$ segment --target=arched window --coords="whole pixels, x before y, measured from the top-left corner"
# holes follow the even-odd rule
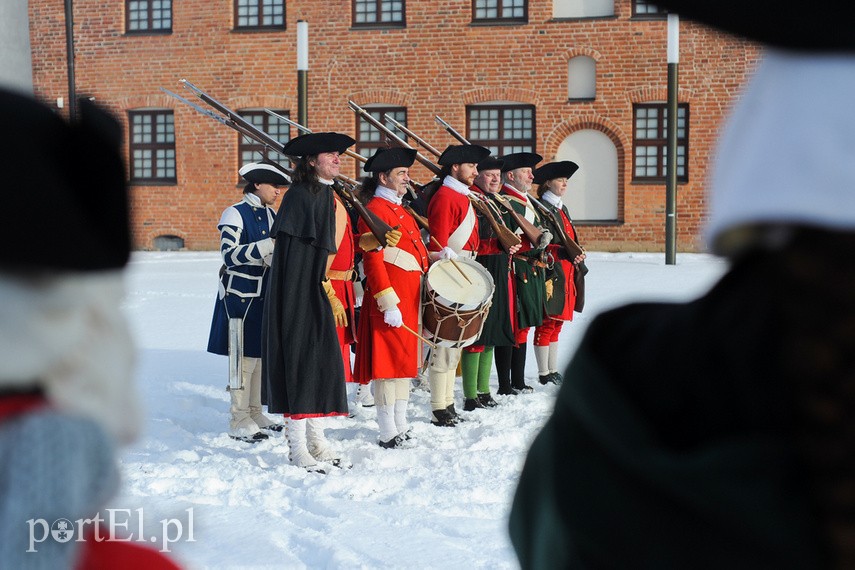
[[[586,56],[577,56],[570,59],[568,66],[568,98],[572,100],[593,100],[596,95],[596,62],[593,58]]]
[[[577,221],[616,221],[618,217],[618,154],[614,142],[603,132],[592,129],[583,129],[573,133],[564,140],[559,147],[555,161],[570,160],[578,164],[580,168],[568,181],[568,189],[564,197],[572,218]]]

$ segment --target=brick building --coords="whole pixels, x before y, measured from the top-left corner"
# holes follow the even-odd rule
[[[455,141],[433,120],[438,114],[469,139],[502,152],[532,149],[550,160],[576,160],[582,167],[570,182],[567,201],[583,242],[591,250],[661,251],[664,247],[665,193],[663,158],[666,90],[666,20],[656,7],[642,0],[181,0],[127,0],[74,3],[75,75],[76,93],[90,95],[113,110],[125,123],[135,241],[138,248],[217,249],[216,223],[223,208],[239,199],[238,166],[261,155],[235,132],[160,91],[162,87],[192,98],[178,81],[184,77],[284,142],[299,133],[263,111],[268,108],[297,120],[296,21],[309,23],[308,126],[316,131],[335,130],[355,136],[364,155],[380,143],[378,134],[348,108],[351,99],[378,116],[388,112],[440,150]],[[684,20],[680,25],[679,103],[680,160],[677,205],[678,251],[698,251],[704,247],[698,235],[706,216],[705,185],[713,145],[723,118],[759,55],[757,46]],[[35,95],[51,103],[68,96],[64,7],[58,0],[29,0],[29,10]],[[345,157],[344,174],[361,176],[355,161]],[[413,179],[428,182],[429,172],[417,164]]]

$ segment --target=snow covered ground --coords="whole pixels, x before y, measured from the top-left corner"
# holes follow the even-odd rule
[[[128,270],[128,295],[125,306],[139,347],[138,385],[147,411],[143,438],[121,455],[123,482],[120,493],[110,504],[117,526],[126,530],[134,540],[145,540],[188,568],[350,568],[489,569],[518,567],[507,533],[507,518],[516,483],[529,444],[550,413],[558,387],[539,385],[533,351],[529,348],[526,373],[534,394],[498,397],[500,408],[463,413],[467,421],[453,430],[429,425],[429,394],[416,389],[411,396],[409,415],[417,443],[413,449],[389,450],[379,448],[373,408],[351,407],[356,417],[329,419],[327,434],[354,466],[322,475],[291,466],[282,434],[253,446],[228,439],[227,358],[205,353],[220,261],[217,252],[135,253]],[[687,300],[705,292],[727,268],[725,262],[706,254],[679,254],[676,265],[664,265],[664,254],[589,253],[586,312],[565,326],[561,339],[562,361],[568,362],[587,324],[600,311],[634,300]],[[355,388],[348,386],[352,403]],[[462,409],[462,393],[456,407]]]

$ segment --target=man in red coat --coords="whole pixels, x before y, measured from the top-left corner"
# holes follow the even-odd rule
[[[374,394],[379,430],[379,445],[385,448],[398,448],[409,438],[406,411],[409,399],[410,381],[419,372],[421,342],[414,332],[419,331],[422,278],[429,265],[428,253],[422,241],[419,227],[411,215],[404,210],[401,201],[408,188],[410,167],[415,159],[415,150],[395,148],[378,150],[362,167],[373,175],[363,181],[361,195],[370,199],[365,207],[390,226],[399,229],[402,235],[396,245],[367,251],[363,255],[363,266],[366,279],[365,293],[360,322],[354,375],[357,382],[364,383],[374,379]],[[360,220],[358,226],[360,232],[370,231],[364,220]]]
[[[437,160],[443,168],[441,173],[442,185],[432,196],[428,208],[428,216],[431,238],[431,261],[461,257],[475,258],[478,249],[479,239],[476,215],[469,201],[470,187],[478,173],[476,165],[490,154],[489,149],[476,145],[450,145]],[[432,351],[429,368],[429,379],[431,395],[432,421],[434,425],[452,427],[459,421],[454,407],[453,392],[456,369],[463,349],[439,346]]]

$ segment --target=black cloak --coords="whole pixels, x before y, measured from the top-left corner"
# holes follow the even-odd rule
[[[325,278],[328,255],[335,252],[335,216],[332,189],[322,184],[317,192],[305,181],[293,185],[283,198],[271,231],[275,244],[269,290],[263,322],[263,376],[269,413],[281,413],[294,419],[335,415],[346,415],[348,411],[342,358],[332,357],[341,353],[331,306],[321,284]]]

